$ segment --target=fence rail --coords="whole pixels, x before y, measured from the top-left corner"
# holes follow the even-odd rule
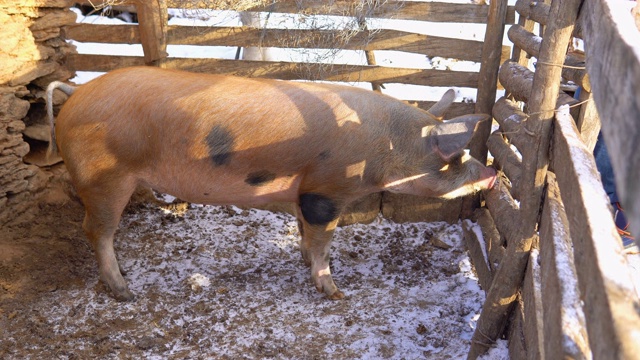
[[[428,69],[420,69],[375,65],[374,51],[389,50],[456,60],[482,62],[482,41],[441,37],[388,29],[370,30],[363,28],[358,30],[288,29],[266,29],[250,27],[167,25],[166,8],[209,9],[218,1],[157,1],[140,3],[132,1],[139,13],[140,25],[119,25],[77,24],[64,28],[66,37],[81,42],[123,44],[143,44],[145,58],[127,56],[79,54],[70,56],[71,68],[80,71],[107,71],[126,66],[149,64],[200,72],[295,80],[302,79],[347,82],[370,82],[376,87],[386,83],[406,84],[436,87],[456,87],[477,88],[479,79],[477,72]],[[485,23],[488,12],[488,5],[388,1],[377,7],[366,8],[366,2],[340,1],[327,2],[286,0],[265,6],[239,10],[260,12],[323,15],[335,15],[368,18],[468,23]],[[169,57],[166,53],[166,45],[232,46],[237,47],[272,47],[286,49],[334,49],[363,51],[367,53],[368,65],[327,64],[307,62],[231,60],[210,58],[204,59]],[[457,102],[450,114],[458,114],[469,107]],[[502,59],[509,58],[510,48],[502,45],[500,53]],[[514,9],[510,6],[507,17],[513,22]],[[145,38],[144,34],[155,34]],[[99,7],[100,3],[91,3]]]

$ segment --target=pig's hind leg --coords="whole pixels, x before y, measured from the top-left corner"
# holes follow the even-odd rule
[[[117,301],[130,301],[134,299],[134,295],[130,292],[121,272],[114,250],[114,235],[121,217],[122,212],[127,204],[136,186],[135,180],[124,177],[119,178],[109,176],[105,176],[100,183],[78,188],[78,193],[83,201],[86,210],[83,228],[94,249],[98,263],[100,278],[110,289]],[[114,179],[110,182],[104,181],[110,178]]]
[[[330,247],[333,234],[338,222],[339,216],[339,212],[333,203],[329,207],[327,203],[329,200],[321,196],[312,194],[303,194],[300,198],[300,202],[296,208],[299,229],[301,236],[300,247],[303,259],[307,265],[311,267],[311,274],[312,280],[318,291],[324,293],[328,298],[333,300],[342,299],[344,295],[335,284],[332,278],[330,267]]]

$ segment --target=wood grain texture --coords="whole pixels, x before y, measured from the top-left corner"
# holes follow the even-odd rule
[[[506,239],[507,247],[515,241],[521,224],[520,211],[518,204],[514,200],[506,187],[500,184],[492,189],[482,192],[485,198],[486,206],[490,212],[492,219],[494,219],[495,225],[501,235]]]
[[[496,132],[489,136],[487,143],[489,150],[494,157],[494,163],[497,163],[498,167],[504,172],[511,182],[511,193],[514,198],[520,199],[520,192],[519,190],[522,186],[521,182],[522,172],[522,162],[516,154],[504,140],[503,136],[500,133]]]
[[[494,281],[488,294],[472,338],[472,343],[468,358],[475,359],[487,350],[486,339],[496,339],[501,333],[523,279],[529,252],[538,237],[536,230],[548,162],[548,155],[553,114],[558,98],[561,73],[561,67],[549,65],[563,63],[581,3],[581,0],[552,1],[544,39],[540,51],[540,55],[529,96],[527,128],[533,135],[532,151],[523,153],[523,165],[521,194],[528,194],[522,197],[520,210],[521,222],[515,239],[507,248],[507,254],[495,277],[499,281]]]
[[[540,1],[522,0],[518,0],[515,5],[515,9],[519,14],[540,24],[544,26],[548,24],[548,20],[551,7],[550,1]],[[573,36],[580,38],[582,38],[582,26],[579,21],[573,29]]]
[[[361,50],[369,51],[376,50],[391,50],[422,54],[432,57],[436,56],[476,62],[481,62],[482,42],[478,41],[432,36],[394,30],[364,30],[356,33],[337,30],[263,29],[248,27],[206,27],[184,26],[167,26],[167,44],[185,45],[220,46],[295,48]],[[134,44],[141,42],[137,25],[122,25],[114,26],[79,23],[64,28],[66,38],[82,42]],[[509,47],[501,46],[501,59],[508,59]]]
[[[541,273],[540,254],[538,249],[532,249],[525,273],[521,297],[522,298],[524,318],[523,331],[524,340],[527,351],[527,359],[534,360],[541,359],[545,359],[545,354],[544,343],[545,335],[543,326],[544,322],[543,302],[541,290]]]
[[[564,66],[562,69],[562,77],[567,80],[571,80],[578,85],[582,86],[586,91],[590,91],[591,87],[583,56],[581,57],[576,53],[568,53],[564,61]],[[514,45],[524,50],[533,57],[539,57],[539,53],[542,42],[542,38],[533,34],[533,33],[518,25],[513,25],[508,32],[509,39],[514,42]]]
[[[609,209],[609,200],[602,187],[592,154],[581,140],[566,106],[555,116],[555,127],[553,142],[552,168],[556,175],[570,227],[570,232],[576,259],[576,267],[587,323],[589,341],[594,358],[633,359],[640,353],[640,315],[637,310],[640,305],[622,250],[622,246]]]
[[[520,152],[527,151],[527,146],[530,145],[530,134],[527,133],[525,128],[524,128],[528,115],[521,111],[519,105],[515,102],[504,97],[501,97],[496,103],[493,108],[493,115],[500,126],[501,133],[508,138],[510,143],[514,145]]]
[[[505,248],[503,243],[501,234],[498,231],[488,209],[486,208],[478,208],[474,213],[474,217],[481,229],[483,237],[485,241],[489,258],[489,266],[492,276],[497,270],[505,252]]]
[[[138,15],[139,27],[138,25],[140,39],[144,52],[145,65],[158,66],[163,67],[163,62],[167,55],[166,49],[167,43],[167,22],[168,14],[165,0],[157,0],[149,1],[135,0],[134,2]]]
[[[610,1],[602,0],[590,0],[585,2],[583,12],[583,23],[587,69],[590,75],[593,96],[602,121],[602,131],[610,154],[616,178],[617,191],[631,225],[631,231],[637,236],[640,232],[640,181],[638,181],[638,170],[640,166],[640,129],[638,125],[640,117],[640,38],[640,32],[625,7]]]
[[[585,316],[581,306],[580,292],[578,286],[573,250],[569,232],[569,223],[555,176],[552,172],[547,172],[547,189],[540,222],[540,247],[541,293],[544,315],[544,320],[541,324],[544,335],[544,353],[554,357],[566,359],[591,359],[592,355],[587,337]]]
[[[508,1],[506,0],[491,1],[490,9],[484,41],[480,71],[478,81],[479,81],[475,112],[481,114],[490,114],[495,100],[497,87],[498,73],[501,60],[501,52]],[[491,129],[491,121],[487,121],[479,124],[475,132],[469,145],[471,156],[486,164],[487,156],[487,147],[486,142],[489,136]]]
[[[407,2],[394,0],[384,2],[376,7],[367,2],[344,0],[337,0],[328,2],[312,0],[283,0],[263,6],[251,7],[228,1],[210,1],[206,0],[196,1],[172,0],[166,2],[169,8],[198,9],[217,9],[258,12],[293,13],[342,16],[361,16],[367,18],[383,18],[439,22],[472,23],[485,24],[490,6],[475,4],[457,4],[437,2]],[[108,0],[94,0],[90,2],[85,0],[77,2],[98,7],[103,6]],[[510,25],[515,22],[515,7],[509,7],[507,21]],[[124,6],[133,2],[125,0],[117,3]],[[48,0],[31,0],[29,2],[45,2]]]
[[[489,260],[486,253],[486,245],[484,253],[480,243],[481,242],[485,242],[485,238],[479,237],[473,229],[473,224],[468,220],[462,221],[463,237],[467,248],[469,252],[469,255],[477,274],[480,285],[483,289],[488,290],[492,281],[492,274],[489,265]]]
[[[477,83],[477,73],[440,70],[396,68],[377,66],[355,65],[307,64],[284,62],[252,61],[245,60],[241,61],[221,59],[167,58],[164,63],[164,67],[190,71],[207,73],[292,80],[304,79],[349,82],[372,82],[413,84],[417,85],[450,87],[454,86],[467,87],[475,87]],[[144,65],[144,58],[129,56],[109,56],[78,54],[74,54],[67,59],[77,71],[110,71],[115,69],[129,66]]]

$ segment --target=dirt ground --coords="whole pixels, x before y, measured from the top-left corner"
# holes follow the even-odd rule
[[[484,297],[462,247],[460,226],[442,223],[396,224],[380,219],[371,225],[353,225],[337,229],[333,244],[332,263],[335,281],[347,296],[341,301],[328,301],[311,286],[309,271],[302,262],[297,243],[299,234],[293,216],[258,210],[244,210],[229,206],[219,207],[190,205],[186,213],[176,214],[145,203],[134,203],[126,209],[116,237],[116,251],[126,272],[125,278],[138,298],[132,303],[117,303],[98,279],[97,264],[81,229],[84,208],[62,181],[63,186],[55,186],[31,212],[3,227],[0,236],[0,355],[1,359],[168,358],[248,358],[306,359],[323,358],[423,358],[443,359],[464,357]],[[491,358],[506,358],[504,350]],[[442,242],[453,247],[444,250]]]

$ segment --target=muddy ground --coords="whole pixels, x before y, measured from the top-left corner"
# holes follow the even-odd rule
[[[328,301],[311,286],[309,271],[302,262],[297,243],[299,235],[293,216],[258,210],[244,210],[231,206],[219,207],[190,205],[185,213],[175,214],[149,204],[136,202],[126,209],[116,237],[116,251],[127,274],[125,278],[138,298],[132,303],[117,303],[98,279],[97,266],[81,228],[84,208],[65,186],[55,186],[32,211],[2,228],[0,239],[0,359],[58,358],[69,359],[153,358],[290,359],[360,358],[405,359],[425,358],[444,359],[465,357],[474,324],[484,299],[463,248],[460,226],[441,223],[395,224],[381,218],[371,225],[354,225],[338,229],[334,239],[332,266],[336,282],[348,297],[340,301]],[[501,343],[492,358],[505,358],[506,351]],[[453,246],[446,250],[436,239]]]

